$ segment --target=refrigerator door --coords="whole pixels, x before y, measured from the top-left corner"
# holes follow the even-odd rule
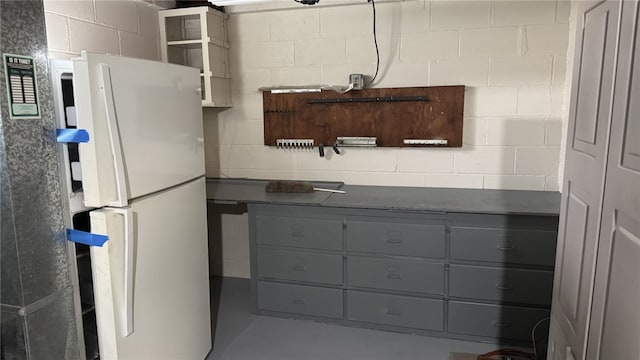
[[[101,247],[91,247],[91,256],[100,353],[102,359],[204,359],[211,347],[211,334],[208,271],[208,258],[206,224],[205,181],[204,177],[157,194],[132,201],[128,208],[103,208],[90,213],[92,232],[108,235],[110,239]]]
[[[166,63],[83,52],[80,58],[73,60],[74,70],[74,92],[78,127],[87,130],[90,136],[89,142],[80,144],[80,159],[82,171],[85,205],[92,207],[112,206],[121,207],[127,205],[128,201],[188,181],[204,174],[204,145],[199,73],[197,69]]]

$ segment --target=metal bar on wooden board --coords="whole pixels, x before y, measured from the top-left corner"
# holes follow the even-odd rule
[[[429,101],[428,97],[424,96],[388,96],[384,97],[375,97],[353,98],[337,98],[315,99],[311,99],[307,100],[307,104],[329,104],[352,103],[382,102],[397,102],[420,101]]]

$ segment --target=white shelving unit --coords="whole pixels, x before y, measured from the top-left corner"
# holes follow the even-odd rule
[[[184,65],[200,69],[202,88],[202,105],[208,107],[231,107],[229,59],[229,48],[227,32],[227,15],[211,8],[205,7],[196,7],[164,10],[159,12],[161,39],[161,54],[163,61],[171,63]]]

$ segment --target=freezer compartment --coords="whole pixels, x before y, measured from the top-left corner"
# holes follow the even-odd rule
[[[197,69],[167,63],[82,52],[81,58],[73,60],[74,76],[74,94],[78,127],[88,130],[90,141],[79,145],[85,205],[93,207],[114,206],[119,207],[126,206],[130,200],[139,198],[191,180],[204,175],[204,145],[199,73]]]
[[[208,257],[206,218],[205,180],[201,178],[187,183],[131,202],[128,208],[102,208],[91,213],[92,232],[107,235],[110,239],[101,247],[92,247],[91,251],[101,358],[109,359],[203,359],[211,348]]]

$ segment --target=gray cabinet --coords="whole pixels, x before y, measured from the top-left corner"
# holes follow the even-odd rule
[[[444,213],[425,213],[418,211],[394,211],[309,205],[249,204],[252,265],[252,277],[255,311],[261,314],[332,321],[342,324],[473,340],[489,340],[526,345],[534,324],[549,315],[558,218],[551,215],[519,215]]]

